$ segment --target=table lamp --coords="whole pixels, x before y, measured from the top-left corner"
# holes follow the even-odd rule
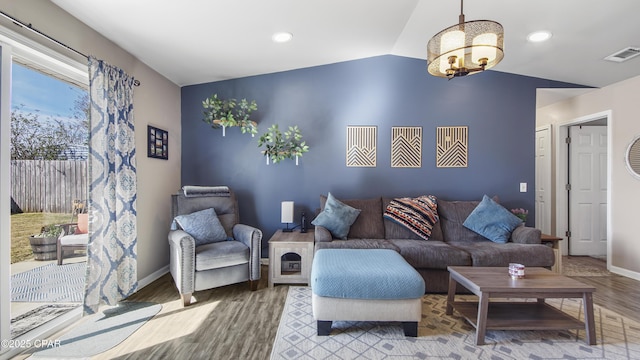
[[[289,228],[289,226],[288,225],[294,222],[294,202],[292,201],[282,201],[281,204],[281,223],[286,223],[286,228],[282,229],[283,232],[292,232],[294,228]]]

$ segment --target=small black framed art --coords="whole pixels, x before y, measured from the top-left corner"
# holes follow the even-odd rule
[[[147,126],[148,146],[147,153],[148,157],[161,159],[168,160],[168,132],[164,130],[149,125]]]

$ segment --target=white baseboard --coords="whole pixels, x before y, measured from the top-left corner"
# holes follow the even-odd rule
[[[144,278],[139,280],[138,283],[138,290],[139,290],[145,287],[169,272],[169,265],[167,265]]]
[[[640,281],[640,273],[631,271],[629,270],[614,266],[610,266],[608,270],[612,272],[613,273],[623,276],[636,280]]]
[[[269,264],[269,258],[261,258],[260,260],[260,264],[263,265],[264,265],[268,266]]]

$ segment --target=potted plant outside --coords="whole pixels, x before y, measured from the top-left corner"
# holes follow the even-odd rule
[[[57,257],[57,240],[62,232],[62,228],[57,225],[48,225],[41,228],[41,233],[30,236],[29,240],[35,260],[55,260]]]
[[[204,110],[204,116],[203,121],[209,124],[214,128],[222,128],[224,137],[226,134],[226,128],[235,126],[240,127],[242,133],[250,133],[253,137],[257,132],[257,123],[249,118],[251,113],[257,110],[257,103],[253,100],[249,101],[243,98],[239,102],[235,99],[222,99],[218,98],[217,94],[214,94],[202,102]]]
[[[295,159],[298,166],[298,159],[305,153],[309,151],[309,147],[302,139],[302,134],[297,126],[290,126],[288,130],[283,133],[280,131],[278,125],[274,124],[260,137],[258,145],[260,147],[264,146],[266,149],[261,151],[266,158],[267,166],[271,160],[275,164],[285,159]]]

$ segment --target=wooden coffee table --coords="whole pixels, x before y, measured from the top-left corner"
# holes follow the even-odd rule
[[[448,266],[450,275],[446,314],[452,315],[454,309],[476,328],[476,345],[483,345],[486,330],[539,330],[562,329],[586,329],[586,342],[590,345],[596,344],[592,294],[595,288],[543,268],[526,268],[524,279],[513,279],[509,276],[507,267],[480,267]],[[583,322],[545,303],[545,298],[583,298],[585,321]],[[456,287],[458,283],[479,297],[479,302],[454,302]],[[489,301],[490,298],[536,298],[538,302],[506,301]]]

